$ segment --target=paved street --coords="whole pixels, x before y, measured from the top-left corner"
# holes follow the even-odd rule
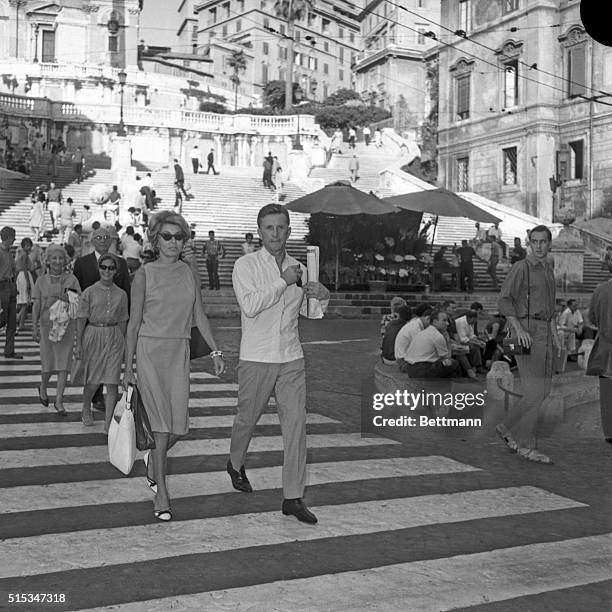
[[[130,477],[125,477],[108,463],[102,421],[87,429],[80,422],[80,389],[67,389],[67,419],[39,405],[36,390],[40,368],[37,348],[28,335],[19,335],[16,350],[25,355],[24,361],[0,361],[0,597],[0,609],[217,610],[380,610],[433,611],[456,609],[496,611],[596,611],[609,609],[612,601],[612,535],[610,471],[612,448],[602,441],[594,414],[580,415],[584,428],[573,422],[547,429],[541,449],[555,459],[555,466],[532,464],[513,455],[491,433],[485,410],[482,428],[386,428],[386,437],[360,437],[362,392],[372,393],[369,382],[379,343],[378,321],[301,321],[301,333],[307,360],[309,474],[306,501],[319,517],[319,525],[307,526],[280,514],[282,442],[273,404],[258,426],[246,467],[255,491],[250,496],[233,491],[225,470],[237,390],[235,373],[239,336],[239,320],[219,319],[213,321],[220,344],[230,356],[230,371],[219,380],[211,376],[208,360],[194,361],[190,402],[191,432],[170,452],[169,483],[174,519],[171,524],[156,523],[142,460],[137,461]],[[9,594],[65,594],[65,603],[9,605]]]

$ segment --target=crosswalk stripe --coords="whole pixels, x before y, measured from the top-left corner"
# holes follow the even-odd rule
[[[14,376],[10,375],[0,375],[0,383],[18,383],[33,382],[40,383],[40,374],[26,374],[21,376],[17,375]],[[220,380],[215,375],[205,372],[197,371],[199,372],[191,372],[190,377],[191,380]]]
[[[190,384],[190,392],[221,392],[238,391],[238,385],[234,383],[206,383],[202,384]],[[3,398],[16,397],[33,397],[38,398],[37,389],[34,387],[30,389],[9,388],[0,390]],[[65,390],[65,396],[82,395],[82,387],[67,387]],[[49,393],[52,398],[53,395],[53,387],[51,387]]]
[[[130,478],[120,478],[113,480],[96,480],[85,482],[52,484],[44,486],[22,486],[0,489],[0,513],[16,512],[99,504],[103,491],[104,500],[119,503],[139,502],[149,498],[149,492],[145,485]],[[307,465],[307,485],[398,477],[479,471],[479,469],[442,456],[419,457],[329,462]],[[169,475],[168,486],[171,498],[187,497],[202,493],[207,495],[232,492],[232,487],[226,472],[208,472],[202,473]],[[255,490],[277,489],[281,484],[281,466],[250,469],[248,475]]]
[[[15,451],[0,451],[0,464],[3,469],[82,464],[87,463],[108,463],[107,445],[102,446],[71,447],[56,449],[23,450]],[[382,445],[396,446],[401,443],[385,438],[363,438],[360,434],[351,433],[307,435],[307,448],[322,448],[365,447]],[[229,452],[230,438],[222,439],[194,440],[185,440],[172,448],[168,454],[169,457],[183,457],[225,455]],[[251,441],[249,448],[250,453],[283,450],[282,436],[256,436]]]
[[[612,533],[553,542],[524,545],[486,552],[382,566],[369,569],[272,582],[243,587],[189,594],[89,609],[102,611],[135,612],[159,612],[167,610],[246,611],[270,610],[271,602],[282,600],[284,610],[321,612],[330,610],[379,611],[439,612],[498,602],[508,602],[504,609],[521,610],[520,603],[508,601],[521,597],[605,581],[611,579],[610,552],[612,545]]]
[[[13,560],[0,572],[0,578],[37,574],[80,568],[139,562],[157,558],[224,551],[248,547],[280,544],[291,541],[306,541],[332,537],[342,537],[377,532],[383,524],[386,531],[404,529],[436,524],[583,507],[581,503],[529,486],[524,486],[405,498],[317,507],[316,512],[320,521],[316,528],[284,521],[278,511],[237,515],[226,517],[181,521],[170,525],[155,524],[8,539],[0,542],[0,557]]]
[[[0,439],[9,438],[30,437],[58,435],[73,435],[95,433],[103,430],[103,421],[96,421],[94,427],[86,427],[80,422],[23,423],[17,424],[3,424],[0,428]],[[234,415],[214,415],[216,416],[192,417],[188,418],[190,429],[231,427],[234,420]],[[307,424],[320,424],[339,423],[339,421],[314,413],[307,413],[306,418]],[[257,423],[260,425],[279,425],[279,419],[278,414],[263,414]]]

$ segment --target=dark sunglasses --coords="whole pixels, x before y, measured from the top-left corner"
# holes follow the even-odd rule
[[[110,265],[106,265],[103,264],[99,265],[99,270],[108,271],[116,271],[116,266]]]
[[[169,241],[173,239],[173,238],[177,241],[183,241],[185,240],[185,236],[183,233],[179,232],[174,234],[170,232],[162,232],[158,235],[165,241]]]
[[[98,235],[94,237],[94,240],[105,240],[111,238],[111,235],[107,234],[103,234],[105,235]]]

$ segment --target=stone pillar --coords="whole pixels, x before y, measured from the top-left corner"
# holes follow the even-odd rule
[[[584,259],[585,247],[578,231],[568,225],[564,225],[558,236],[553,240],[551,252],[554,259],[554,269],[555,279],[557,287],[564,291],[582,291],[583,279]]]

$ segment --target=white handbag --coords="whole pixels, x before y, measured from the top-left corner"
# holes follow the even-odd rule
[[[108,436],[108,448],[110,463],[127,476],[133,467],[137,451],[136,446],[135,426],[133,413],[131,407],[133,388],[130,384],[116,405],[109,429]]]

